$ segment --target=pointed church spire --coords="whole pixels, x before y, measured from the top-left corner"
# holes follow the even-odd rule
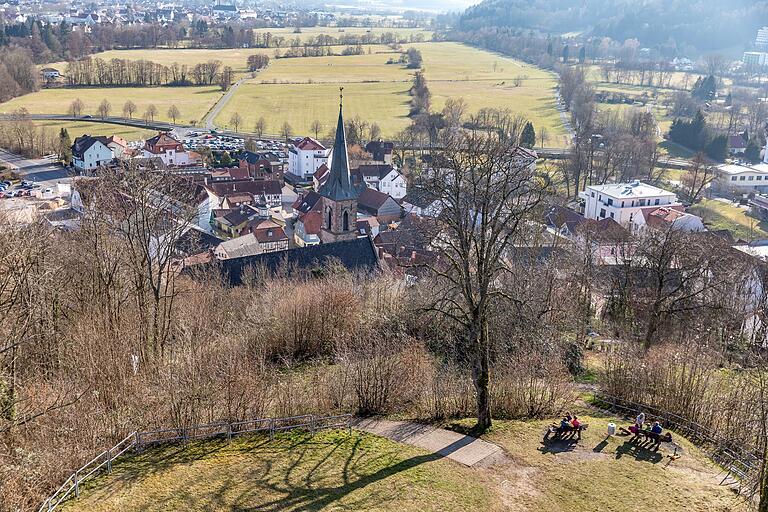
[[[343,87],[340,87],[340,104],[338,120],[332,154],[332,158],[329,176],[326,182],[319,190],[320,195],[329,199],[337,201],[341,200],[354,199],[358,197],[358,192],[352,184],[348,161],[348,157],[345,130],[343,116]]]

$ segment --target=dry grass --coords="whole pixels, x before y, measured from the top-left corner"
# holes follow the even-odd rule
[[[101,479],[78,500],[65,507],[66,511],[254,510],[323,510],[440,511],[493,510],[494,494],[476,472],[417,449],[358,432],[348,435],[345,431],[321,433],[313,437],[302,434],[280,435],[273,442],[263,437],[240,438],[228,443],[224,441],[194,443],[186,447],[170,447],[149,451],[118,464],[113,475]]]
[[[200,121],[207,112],[223,94],[218,86],[206,86],[204,87],[149,87],[145,88],[115,87],[93,88],[65,88],[45,89],[10,100],[2,105],[2,112],[9,113],[20,108],[25,108],[32,114],[63,114],[67,112],[72,101],[79,97],[84,104],[83,113],[98,117],[97,108],[103,99],[107,99],[112,105],[111,115],[121,116],[124,103],[130,99],[137,105],[137,111],[133,118],[140,118],[150,104],[154,104],[159,109],[155,121],[170,121],[167,112],[170,105],[176,105],[182,114],[178,122]]]

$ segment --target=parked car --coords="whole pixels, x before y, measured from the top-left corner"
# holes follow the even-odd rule
[[[5,197],[11,198],[16,196],[17,194],[17,192],[12,190],[10,191],[5,192]]]

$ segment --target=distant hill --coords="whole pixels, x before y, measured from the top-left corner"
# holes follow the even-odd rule
[[[768,0],[649,0],[640,2],[636,0],[486,0],[466,10],[459,20],[459,30],[474,31],[489,27],[509,27],[538,30],[549,33],[579,32],[597,36],[607,36],[619,41],[635,38],[644,46],[676,45],[681,51],[691,49],[705,53],[733,47],[748,48],[754,41],[757,29],[768,24]]]

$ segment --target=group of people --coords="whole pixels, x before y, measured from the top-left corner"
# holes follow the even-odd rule
[[[636,418],[634,424],[628,428],[629,432],[636,435],[639,432],[643,430],[646,422],[646,417],[644,412],[640,412]],[[663,431],[662,427],[658,421],[654,421],[650,428],[648,430],[653,433],[660,435]]]
[[[575,432],[578,440],[581,436],[582,424],[576,415],[572,415],[570,412],[566,412],[559,424],[552,424],[545,434],[544,440],[548,439],[550,434],[555,433],[561,434],[567,432]]]

